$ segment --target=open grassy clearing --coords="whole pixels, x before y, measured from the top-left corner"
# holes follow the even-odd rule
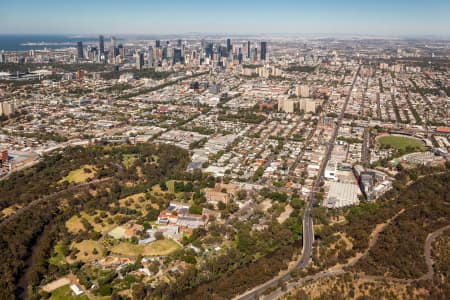
[[[378,138],[378,142],[383,145],[386,145],[395,148],[399,150],[404,150],[408,147],[416,148],[420,150],[421,151],[425,150],[425,148],[423,144],[420,140],[413,138],[406,137],[400,136],[388,135],[384,135],[386,136],[381,136]]]
[[[76,215],[72,216],[65,224],[69,232],[74,233],[85,230],[86,229],[83,224],[81,220],[83,218],[87,220],[94,228],[94,230],[101,233],[105,233],[109,231],[116,226],[115,218],[121,215],[110,216],[112,215],[108,212],[103,212],[107,215],[104,219],[99,215],[104,211],[97,211],[96,210],[97,214],[91,216],[85,212],[80,212],[81,218]],[[98,215],[102,221],[101,223],[95,223],[95,219]],[[114,222],[110,225],[106,220],[110,217]]]
[[[137,160],[138,156],[138,154],[124,154],[122,157],[122,163],[124,166],[124,167],[128,168],[133,165],[133,163]]]
[[[73,170],[66,176],[59,181],[60,183],[66,181],[70,183],[81,183],[85,182],[89,179],[91,179],[95,178],[96,173],[95,171],[95,167],[91,165],[85,165],[80,168],[75,170]]]
[[[66,263],[64,256],[62,252],[62,244],[63,243],[59,242],[54,246],[55,255],[51,257],[48,261],[51,264],[57,266],[61,266]]]
[[[146,205],[151,204],[151,200],[145,200],[145,193],[138,193],[136,194],[135,194],[119,200],[119,203],[120,207],[126,207],[124,208],[134,209],[141,212],[144,216],[147,212],[145,208]],[[158,207],[155,203],[151,205],[156,209],[158,209]],[[144,199],[144,201],[141,200]]]
[[[68,231],[72,233],[76,233],[85,230],[80,218],[78,216],[74,215],[68,220],[67,220],[65,225]]]
[[[85,240],[79,243],[73,243],[71,247],[71,248],[75,248],[75,247],[80,250],[80,252],[76,254],[76,260],[80,260],[84,262],[93,260],[94,259],[99,259],[102,257],[103,253],[103,246],[99,243],[97,241],[89,240]],[[98,250],[97,251],[97,254],[93,254],[94,249]]]
[[[162,240],[156,241],[147,245],[140,245],[132,244],[128,242],[123,242],[111,248],[111,252],[121,255],[135,257],[139,255],[150,256],[167,255],[175,251],[181,247],[177,243],[170,239]]]
[[[89,299],[86,295],[74,296],[71,289],[69,285],[65,285],[53,291],[51,294],[50,300],[89,300]]]
[[[3,216],[7,217],[14,214],[14,213],[23,206],[15,204],[6,208],[1,211],[0,215],[5,215]]]

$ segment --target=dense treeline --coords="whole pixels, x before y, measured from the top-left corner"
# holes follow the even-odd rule
[[[135,70],[123,70],[116,72],[112,72],[104,73],[103,72],[102,77],[107,80],[114,79],[119,79],[121,75],[125,74],[126,73],[132,73],[138,78],[149,78],[153,79],[158,80],[164,79],[168,77],[173,73],[169,72],[159,72],[155,71],[155,69],[151,68],[153,69]]]
[[[332,211],[327,212],[321,208],[314,208],[313,215],[322,217],[314,219],[314,224],[322,224],[321,229],[315,232],[316,236],[316,246],[320,257],[316,251],[313,256],[313,260],[318,269],[316,270],[323,270],[332,266],[338,263],[344,263],[358,252],[362,252],[367,249],[370,235],[377,224],[384,223],[391,218],[403,208],[409,208],[414,206],[413,211],[418,204],[425,205],[424,209],[428,215],[430,210],[432,211],[437,208],[428,202],[427,197],[435,197],[437,201],[442,201],[442,196],[445,190],[448,194],[448,187],[442,186],[441,197],[437,199],[435,192],[431,192],[433,188],[425,188],[421,186],[422,182],[433,182],[434,177],[425,177],[435,173],[449,172],[449,165],[435,168],[421,166],[415,169],[402,170],[396,177],[396,179],[393,183],[393,188],[375,202],[363,202],[359,205],[344,210],[347,223],[341,223],[328,224],[327,220]],[[347,250],[346,243],[342,243],[336,232],[345,234],[351,241],[352,247]],[[410,216],[410,221],[414,221],[419,216]],[[413,226],[409,229],[416,233],[417,226]],[[424,214],[421,207],[418,207],[418,212]],[[406,230],[412,237],[416,235]],[[401,243],[403,235],[397,239]],[[412,183],[421,178],[418,183]],[[397,248],[388,247],[393,250]],[[416,198],[420,194],[420,199]],[[437,212],[435,216],[440,215]],[[394,254],[389,257],[395,257]],[[420,247],[423,247],[423,242]]]
[[[168,299],[228,299],[270,279],[281,271],[286,269],[289,262],[293,260],[301,248],[302,228],[299,209],[295,209],[291,216],[282,225],[274,220],[267,228],[259,231],[252,230],[252,225],[258,224],[253,219],[243,222],[233,221],[233,229],[213,223],[208,229],[210,235],[224,238],[226,236],[234,235],[234,241],[236,248],[227,249],[224,253],[208,257],[204,263],[196,266],[190,265],[189,269],[181,274],[175,274],[176,278],[168,283],[164,282],[154,287],[142,285],[136,287],[133,295],[135,299],[157,298]],[[201,234],[189,241],[195,244],[197,238],[201,238]]]
[[[367,248],[370,234],[374,228],[376,224],[384,223],[388,219],[392,217],[403,208],[407,208],[416,204],[417,197],[406,197],[415,193],[427,195],[431,190],[427,188],[421,192],[423,182],[432,182],[435,177],[423,177],[420,182],[409,186],[407,185],[421,176],[424,176],[438,172],[448,172],[448,165],[447,168],[443,167],[439,168],[420,167],[416,169],[408,170],[404,170],[396,176],[396,179],[393,184],[393,188],[389,191],[376,203],[368,203],[350,208],[347,215],[348,223],[340,226],[339,230],[346,232],[352,238],[353,248],[356,251],[361,251]],[[428,194],[428,196],[435,196],[435,194]],[[428,203],[427,199],[424,203]]]
[[[221,114],[218,116],[218,120],[221,121],[238,121],[246,123],[257,124],[258,124],[265,120],[266,118],[265,116],[260,114],[256,114],[250,111],[247,111],[243,110],[245,111],[240,111],[236,114]]]
[[[392,222],[380,235],[375,246],[369,251],[369,255],[358,262],[356,269],[374,275],[383,275],[387,274],[394,277],[403,278],[417,278],[426,273],[427,269],[424,256],[424,246],[425,240],[428,234],[440,228],[450,224],[450,208],[448,204],[449,194],[450,171],[446,173],[427,177],[420,179],[398,197],[397,203],[405,207],[405,211]]]
[[[84,70],[92,72],[96,72],[105,71],[112,68],[111,66],[104,64],[92,64],[88,63],[84,64],[62,64],[54,63],[50,64],[38,63],[28,63],[24,64],[10,63],[4,63],[0,65],[0,71],[11,72],[9,73],[14,73],[18,72],[23,73],[40,69],[55,69],[60,71],[75,72],[79,70]]]
[[[46,197],[34,204],[31,209],[24,208],[18,217],[10,218],[0,224],[0,281],[1,299],[13,299],[29,286],[33,287],[39,283],[43,276],[49,273],[47,260],[56,241],[65,230],[63,225],[71,216],[83,210],[107,209],[113,203],[124,197],[137,192],[142,192],[149,187],[156,184],[166,177],[174,176],[184,171],[189,161],[189,155],[187,151],[170,145],[143,144],[134,146],[107,147],[97,146],[83,148],[79,147],[69,148],[60,153],[47,158],[42,162],[28,170],[17,173],[0,184],[0,199],[2,207],[18,202],[23,204],[32,199],[36,199],[58,190],[64,190],[68,185],[56,184],[59,180],[74,168],[78,168],[85,164],[91,164],[97,167],[97,177],[110,176],[112,182],[91,183],[83,190],[72,193],[59,193],[54,197]],[[138,184],[131,186],[126,185],[130,177],[135,177],[136,168],[122,168],[120,165],[124,154],[140,154],[135,165],[141,165],[144,178],[140,178]],[[70,244],[70,237],[65,236],[66,241]],[[94,195],[88,190],[95,190]],[[153,161],[157,156],[157,164]]]
[[[215,258],[214,264],[209,264],[208,266],[221,274],[213,279],[198,283],[201,272],[191,265],[183,274],[179,274],[173,282],[169,283],[163,283],[153,288],[149,286],[139,285],[135,286],[133,290],[133,299],[140,299],[155,298],[162,299],[230,299],[234,296],[243,293],[248,289],[263,283],[277,275],[280,271],[288,269],[288,263],[294,259],[296,252],[301,246],[301,240],[296,243],[282,246],[276,250],[254,261],[250,261],[244,257],[238,262],[234,261],[236,257],[240,257],[241,253],[235,249],[231,249],[228,253]]]

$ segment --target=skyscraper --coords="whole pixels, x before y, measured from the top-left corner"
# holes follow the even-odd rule
[[[232,49],[231,40],[232,39],[227,39],[227,49],[228,55],[230,53]]]
[[[267,47],[267,42],[261,42],[260,45],[260,60],[261,60],[265,61],[266,59]]]
[[[213,43],[209,43],[206,45],[205,52],[206,57],[208,57],[212,58],[213,56]]]
[[[111,52],[114,58],[117,54],[116,47],[116,39],[113,35],[111,38],[111,43],[110,48],[111,46]]]
[[[82,41],[78,41],[80,42],[77,42],[77,55],[78,59],[83,59],[84,55],[83,54],[83,46]]]
[[[155,40],[155,46],[156,48],[160,48],[161,46],[160,40]]]
[[[154,47],[150,46],[148,48],[148,65],[149,67],[153,67],[154,65],[154,57],[153,48]]]
[[[180,39],[178,39],[177,42],[177,47],[180,48],[181,48],[182,44],[182,40]]]
[[[144,65],[144,53],[140,52],[138,54],[137,52],[136,58],[136,62],[135,60],[136,65],[136,69],[141,70]]]
[[[100,55],[103,54],[104,54],[104,39],[103,35],[100,35],[99,38],[99,51]]]
[[[251,50],[250,41],[248,41],[247,44],[247,58],[249,58],[250,60],[251,54]]]
[[[181,49],[177,48],[174,48],[173,51],[173,62],[174,64],[178,63],[182,63],[182,56]]]

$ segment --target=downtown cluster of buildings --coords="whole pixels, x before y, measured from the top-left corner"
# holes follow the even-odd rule
[[[122,43],[118,43],[116,38],[112,36],[108,47],[105,48],[105,43],[104,36],[100,34],[98,45],[87,44],[86,48],[82,41],[77,42],[76,51],[76,58],[78,62],[88,61],[105,63],[119,65],[125,62],[134,62],[136,69],[154,68],[154,67],[188,63],[200,65],[204,64],[216,66],[225,66],[228,64],[241,64],[244,62],[254,63],[260,61],[266,61],[268,57],[267,46],[267,42],[263,41],[257,45],[249,41],[237,43],[232,43],[231,39],[226,39],[226,46],[216,42],[208,42],[202,39],[199,44],[191,44],[179,39],[172,41],[167,41],[155,40],[152,45],[132,47]]]

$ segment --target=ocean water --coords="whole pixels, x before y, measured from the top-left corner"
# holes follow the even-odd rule
[[[39,50],[47,48],[49,49],[53,49],[71,47],[75,47],[78,41],[82,41],[84,45],[89,44],[98,44],[98,37],[89,36],[76,36],[54,35],[0,35],[0,50],[11,51],[27,51],[33,49]]]

